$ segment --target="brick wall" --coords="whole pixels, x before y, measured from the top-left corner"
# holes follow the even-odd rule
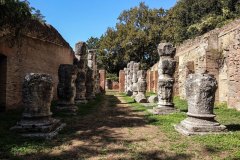
[[[185,83],[186,79],[190,73],[200,73],[206,70],[211,74],[214,75],[218,82],[218,89],[215,96],[217,101],[222,102],[227,102],[228,106],[235,108],[240,110],[240,56],[240,48],[239,50],[240,42],[240,19],[238,19],[225,26],[218,28],[207,33],[194,39],[187,40],[177,47],[177,50],[175,58],[177,62],[177,67],[175,73],[174,95],[177,95],[184,99],[186,98],[185,87]],[[150,73],[157,69],[156,64],[148,70],[147,82],[148,84],[148,91],[153,91],[155,88],[151,85],[155,79]]]
[[[43,25],[44,30],[39,31],[40,32],[44,34],[39,37],[38,38],[38,29],[32,34],[27,32],[21,35],[16,39],[15,37],[11,37],[6,33],[1,33],[0,40],[0,54],[6,56],[6,65],[7,69],[1,69],[0,74],[2,78],[6,78],[6,86],[3,81],[4,80],[0,80],[0,87],[4,86],[5,90],[5,98],[6,106],[5,106],[7,110],[16,108],[21,107],[22,103],[22,86],[24,78],[27,73],[46,73],[51,75],[53,79],[54,87],[54,98],[56,99],[57,92],[56,92],[58,80],[58,68],[60,64],[72,64],[73,62],[74,55],[71,47],[62,39],[61,35],[51,27]],[[44,37],[45,32],[49,32],[50,29],[52,36],[48,40],[48,36]],[[4,76],[4,71],[1,70],[6,70],[6,76]],[[2,92],[0,96],[4,95]],[[34,24],[37,25],[41,25],[43,24]]]
[[[106,82],[105,84],[106,78],[106,71],[104,70],[99,70],[99,74],[100,78],[99,77],[100,81],[100,88],[101,92],[105,93],[103,92],[105,92],[105,88]]]
[[[124,70],[120,70],[119,73],[119,92],[124,92],[125,90],[125,74]]]

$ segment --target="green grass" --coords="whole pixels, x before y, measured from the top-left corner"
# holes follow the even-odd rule
[[[76,130],[72,126],[76,124],[80,119],[98,109],[98,108],[104,100],[104,96],[98,95],[95,100],[91,101],[86,104],[78,106],[79,108],[78,112],[76,116],[70,116],[60,112],[55,112],[56,102],[53,102],[52,104],[53,118],[62,119],[60,120],[68,125],[60,133],[57,137],[50,141],[49,140],[37,139],[25,138],[11,131],[10,132],[10,128],[14,126],[21,118],[22,110],[9,111],[4,113],[0,113],[0,159],[24,159],[22,156],[32,154],[38,154],[50,150],[54,147],[62,144],[67,142],[65,141],[69,139],[75,134]]]
[[[158,126],[160,130],[164,132],[168,138],[169,142],[171,145],[171,150],[177,153],[183,153],[188,149],[190,143],[195,143],[201,147],[201,148],[196,149],[208,152],[213,159],[221,159],[218,154],[223,152],[227,154],[226,159],[240,159],[240,113],[234,109],[229,109],[226,104],[217,104],[214,111],[217,116],[216,119],[218,121],[222,124],[226,125],[229,130],[228,134],[208,135],[202,136],[198,136],[184,137],[174,130],[174,125],[179,123],[186,118],[187,107],[187,103],[185,100],[181,100],[179,97],[175,97],[174,100],[175,107],[180,110],[180,112],[168,115],[153,115],[148,112],[146,107],[138,103],[135,103],[132,98],[131,98],[123,94],[122,95],[124,99],[129,105],[133,107],[133,110],[145,111],[145,116],[149,124]]]
[[[146,95],[148,97],[154,95],[158,95],[156,93],[152,92],[147,92]]]

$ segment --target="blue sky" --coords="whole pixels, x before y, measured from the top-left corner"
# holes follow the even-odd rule
[[[115,0],[29,0],[32,6],[41,11],[41,12],[46,18],[47,23],[48,23],[55,27],[68,43],[74,48],[75,43],[79,41],[85,41],[92,36],[95,37],[99,37],[106,32],[107,27],[114,27],[117,21],[117,17],[119,16],[122,11],[138,5],[142,1],[146,3],[150,8],[163,8],[168,9],[174,5],[177,0]]]

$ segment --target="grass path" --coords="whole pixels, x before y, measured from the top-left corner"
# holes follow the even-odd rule
[[[83,106],[79,106],[79,112],[77,116],[67,116],[59,113],[54,116],[67,123],[66,128],[54,139],[50,141],[29,139],[23,138],[7,130],[20,118],[19,113],[12,114],[0,114],[0,130],[2,134],[0,134],[0,159],[33,160],[73,160],[77,159],[100,160],[104,159],[108,160],[118,160],[123,159],[130,160],[134,159],[138,160],[167,159],[173,160],[200,159],[238,159],[240,144],[240,133],[238,127],[231,135],[221,135],[186,137],[179,134],[173,129],[173,125],[178,123],[185,118],[186,105],[184,101],[175,100],[177,107],[183,112],[165,116],[155,116],[146,112],[146,108],[139,104],[134,102],[131,98],[113,91],[108,91],[105,96],[99,96],[97,100]],[[224,123],[231,123],[232,120],[238,125],[240,122],[239,118],[240,113],[227,109],[221,109],[216,111],[220,114],[220,120]]]

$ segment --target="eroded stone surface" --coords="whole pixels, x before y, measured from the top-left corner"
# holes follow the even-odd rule
[[[86,72],[86,84],[85,82],[86,88],[86,98],[87,100],[91,100],[95,98],[94,87],[95,89],[94,78],[94,61],[93,63],[95,54],[92,50],[89,50],[88,53],[88,62],[87,67],[88,65]]]
[[[157,95],[153,95],[149,97],[148,100],[149,103],[157,103],[158,101],[158,96]]]
[[[132,92],[132,97],[135,98],[135,97],[138,93],[138,82],[137,84],[138,80],[137,73],[139,71],[140,63],[134,63],[133,65],[133,69],[132,84],[132,88],[133,94]]]
[[[24,136],[30,137],[49,138],[51,138],[57,134],[57,133],[64,125],[60,123],[60,121],[51,117],[52,114],[50,110],[51,103],[53,96],[53,84],[51,76],[47,74],[43,74],[31,73],[26,75],[24,80],[23,87],[23,94],[22,92],[23,98],[24,110],[21,121],[18,122],[16,126],[15,126],[10,129],[19,132]]]
[[[59,79],[59,81],[57,90],[58,96],[58,109],[61,110],[67,111],[69,113],[73,113],[77,111],[78,107],[76,106],[75,106],[76,88],[76,83],[75,83],[77,76],[78,70],[76,66],[75,65],[61,64],[58,71]]]
[[[80,57],[79,61],[78,59],[75,59],[74,61],[74,65],[76,65],[78,69],[78,72],[76,82],[76,92],[75,103],[78,104],[87,103],[86,96],[86,87],[85,85],[86,81],[86,77],[87,59],[87,52],[86,43],[84,42],[80,42],[75,45],[76,55],[79,55]]]
[[[217,82],[215,78],[211,75],[207,74],[190,74],[188,78],[187,79],[185,87],[186,87],[186,91],[188,104],[188,114],[187,112],[188,117],[175,127],[177,131],[178,131],[183,134],[188,135],[200,134],[217,133],[224,131],[226,131],[226,127],[220,124],[214,119],[215,115],[213,112],[214,106],[215,97],[215,93],[217,88]]]
[[[133,92],[132,88],[133,82],[132,84],[133,73],[133,69],[134,61],[130,61],[132,62],[129,62],[127,66],[128,70],[127,79],[127,94],[128,96],[132,96]]]
[[[141,70],[137,72],[138,81],[137,84],[138,93],[135,97],[136,102],[141,103],[146,103],[147,101],[146,94],[145,96],[147,88],[146,77],[146,72],[145,70]]]
[[[176,66],[176,62],[173,58],[175,54],[176,50],[171,43],[160,43],[158,47],[158,51],[160,58],[158,66],[158,106],[153,109],[154,114],[168,114],[176,111],[174,107],[173,100],[173,90],[174,80],[173,75],[175,71]]]

